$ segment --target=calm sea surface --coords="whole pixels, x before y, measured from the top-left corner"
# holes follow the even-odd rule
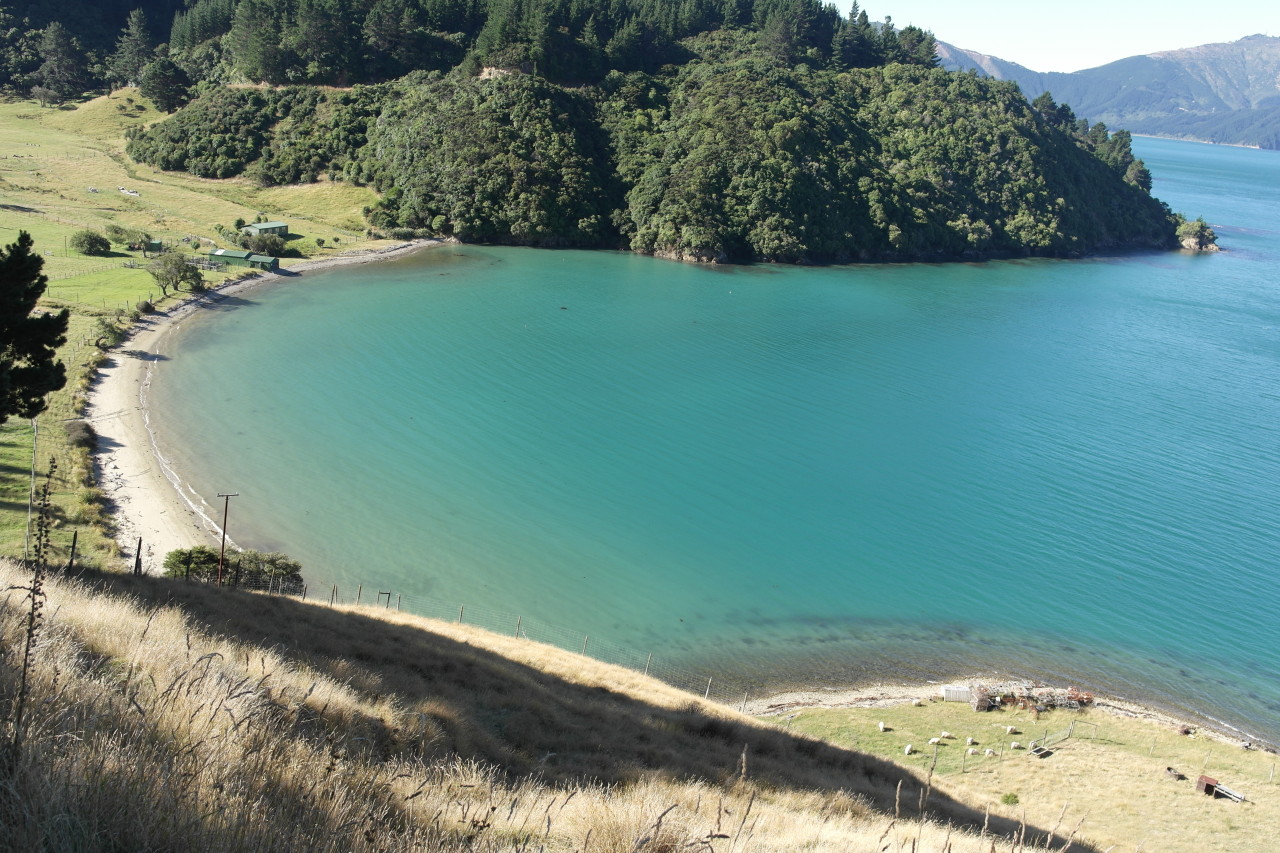
[[[460,247],[435,249],[403,261],[306,275],[185,323],[171,360],[160,363],[151,397],[159,440],[192,490],[214,505],[218,491],[234,491],[229,532],[240,545],[283,550],[302,559],[313,587],[387,591],[522,614],[755,688],[1000,672],[1086,685],[1214,718],[1280,741],[1280,153],[1138,138],[1159,198],[1213,223],[1227,252],[937,265],[709,269],[624,254]]]

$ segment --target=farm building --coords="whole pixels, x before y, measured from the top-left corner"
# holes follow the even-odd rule
[[[275,257],[256,254],[242,250],[217,249],[209,253],[209,259],[235,266],[242,266],[273,271],[279,269],[279,259]]]
[[[248,224],[241,228],[241,232],[248,235],[271,234],[286,237],[288,233],[288,227],[286,223],[277,221],[264,222]]]

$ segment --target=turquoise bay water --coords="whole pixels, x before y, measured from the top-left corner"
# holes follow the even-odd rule
[[[236,491],[229,530],[240,545],[286,550],[302,559],[314,587],[333,582],[520,613],[760,688],[1000,671],[1081,684],[1215,718],[1280,741],[1280,532],[1280,335],[1280,155],[1138,138],[1161,199],[1213,223],[1230,252],[1211,257],[1169,253],[1069,261],[1011,261],[980,264],[708,269],[623,254],[461,247],[435,249],[402,261],[305,275],[185,323],[171,360],[159,364],[152,394],[158,437],[191,487],[212,504],[218,491]]]

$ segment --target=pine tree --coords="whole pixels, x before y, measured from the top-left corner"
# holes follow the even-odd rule
[[[60,22],[54,21],[44,30],[39,41],[38,52],[42,62],[36,73],[39,83],[54,102],[61,102],[82,93],[87,86],[88,78],[85,57],[78,43]]]
[[[107,60],[107,70],[109,78],[112,82],[122,84],[137,83],[141,78],[143,68],[150,62],[154,54],[154,48],[149,33],[145,14],[142,9],[134,9],[129,15],[127,23],[117,43],[116,49]]]
[[[170,114],[186,103],[191,82],[187,74],[165,55],[145,66],[140,76],[139,87],[142,95],[152,101],[159,110]]]
[[[64,342],[69,316],[67,308],[58,313],[46,312],[31,316],[47,285],[47,277],[41,273],[43,258],[32,251],[33,241],[27,232],[21,231],[16,242],[0,250],[0,425],[12,415],[32,419],[46,408],[45,396],[65,385],[65,366],[55,359],[56,348]]]

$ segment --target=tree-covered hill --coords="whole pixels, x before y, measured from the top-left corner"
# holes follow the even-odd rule
[[[1012,254],[1068,255],[1122,247],[1174,246],[1176,222],[1147,192],[1150,177],[1129,151],[1128,137],[1027,102],[1013,85],[938,70],[933,36],[922,29],[874,22],[856,4],[846,17],[818,0],[528,0],[188,0],[152,0],[127,15],[113,42],[56,19],[34,30],[35,6],[11,7],[27,17],[0,35],[0,86],[26,87],[44,103],[59,103],[94,85],[138,79],[144,95],[175,116],[130,139],[129,156],[160,167],[218,179],[244,174],[265,185],[338,178],[373,186],[382,198],[368,213],[371,226],[490,242],[610,247],[691,259],[817,262],[857,259],[957,258]],[[173,16],[164,45],[154,35],[167,11]]]
[[[371,225],[485,242],[627,248],[641,252],[698,260],[810,262],[1079,254],[1117,247],[1174,247],[1176,225],[1165,206],[1148,196],[1149,176],[1129,150],[1129,136],[1086,124],[1047,98],[1032,107],[1012,84],[900,61],[866,68],[846,67],[815,56],[798,62],[765,32],[740,29],[710,32],[677,43],[685,59],[653,71],[611,69],[597,85],[568,87],[529,73],[416,72],[394,82],[339,91],[302,87],[275,89],[210,87],[187,108],[130,141],[129,155],[161,167],[217,178],[246,173],[265,184],[314,180],[321,175],[373,185],[383,198],[368,214]]]

